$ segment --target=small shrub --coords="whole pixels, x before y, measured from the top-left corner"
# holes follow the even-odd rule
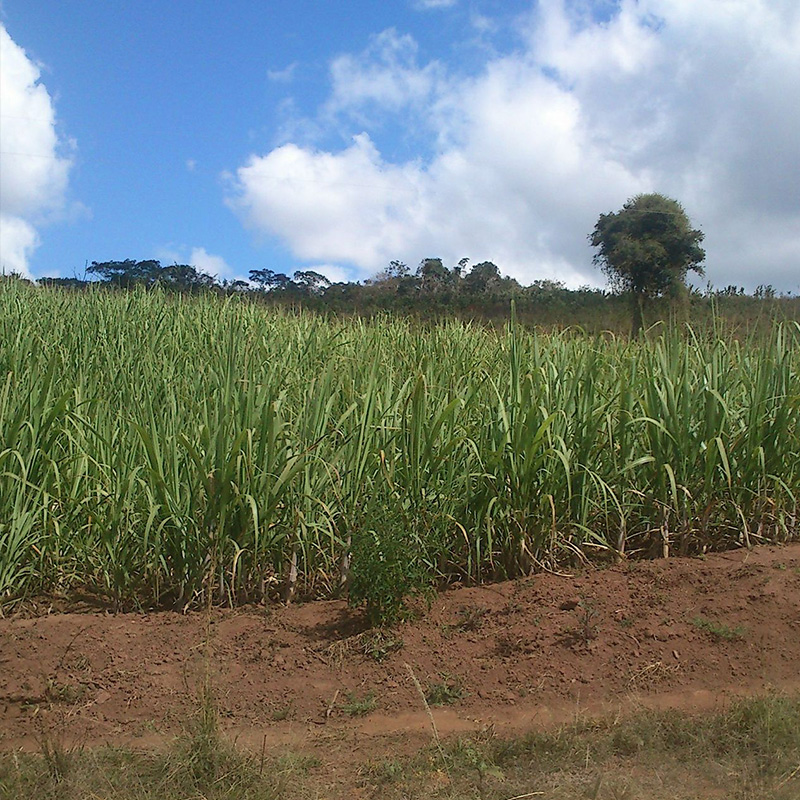
[[[369,531],[353,537],[351,582],[349,592],[349,602],[354,606],[365,602],[368,618],[373,625],[389,625],[401,619],[406,610],[405,601],[408,596],[420,594],[430,584],[422,563],[419,548],[408,541],[406,535],[388,529],[380,533]]]

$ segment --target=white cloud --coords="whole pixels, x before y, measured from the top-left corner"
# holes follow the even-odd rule
[[[476,32],[480,35],[488,34],[496,32],[498,26],[496,21],[492,18],[475,11],[470,13],[470,23]]]
[[[189,265],[194,267],[201,272],[221,280],[227,280],[246,279],[245,276],[239,275],[225,260],[222,256],[209,253],[204,247],[188,247],[182,244],[170,243],[155,249],[155,258],[165,266],[173,264]]]
[[[267,76],[270,81],[274,83],[281,83],[288,84],[293,80],[295,71],[297,67],[297,63],[293,62],[283,69],[279,70],[267,70]]]
[[[28,269],[28,261],[39,242],[38,234],[30,224],[20,217],[0,213],[0,274],[7,274],[16,273],[30,278],[30,273]]]
[[[365,120],[371,107],[398,112],[409,106],[419,106],[430,102],[439,83],[443,78],[443,70],[439,62],[432,62],[421,68],[417,63],[418,45],[412,36],[399,34],[395,29],[388,29],[372,37],[369,46],[359,55],[343,55],[334,59],[330,67],[332,91],[325,110],[330,114],[346,112]]]
[[[4,26],[0,25],[0,106],[3,118],[0,127],[0,249],[0,269],[19,272],[29,277],[29,261],[40,240],[36,228],[63,213],[71,159],[60,155],[65,143],[60,141],[56,130],[55,113],[50,96],[40,80],[41,70],[11,38]]]
[[[202,247],[193,247],[189,258],[188,263],[200,271],[207,274],[215,277],[219,280],[227,279],[231,280],[239,277],[234,274],[234,270],[227,264],[223,257],[209,253]]]
[[[332,283],[348,282],[351,278],[347,270],[337,265],[329,264],[315,264],[305,268],[316,272],[324,276]]]
[[[453,7],[457,2],[457,0],[414,0],[413,4],[416,9],[423,10],[428,10]]]
[[[368,135],[362,134],[355,137],[352,146],[337,154],[309,151],[292,144],[280,147],[263,157],[252,157],[249,163],[237,171],[236,185],[241,191],[240,196],[230,201],[255,230],[267,230],[281,237],[289,233],[294,254],[303,259],[353,263],[362,270],[369,271],[404,248],[404,238],[409,228],[424,222],[408,216],[415,214],[426,180],[415,166],[397,167],[384,164]]]
[[[363,54],[338,57],[331,65],[332,90],[322,116],[352,129],[352,143],[333,153],[289,143],[264,155],[253,155],[236,173],[231,203],[251,228],[281,238],[298,258],[354,266],[364,278],[397,257],[409,262],[437,255],[454,264],[461,256],[495,261],[502,270],[526,282],[539,278],[558,278],[572,285],[603,280],[592,267],[587,237],[600,213],[614,210],[638,191],[661,191],[680,200],[706,234],[707,276],[715,285],[769,283],[796,291],[800,284],[800,106],[792,100],[800,95],[800,6],[790,0],[622,0],[610,20],[596,22],[585,3],[541,0],[520,26],[524,46],[512,55],[489,57],[478,76],[463,76],[437,62],[419,64],[415,41],[390,30],[374,38]],[[428,131],[429,158],[392,164],[376,143],[391,124]]]

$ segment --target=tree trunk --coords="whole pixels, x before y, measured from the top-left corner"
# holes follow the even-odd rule
[[[684,282],[680,280],[676,280],[670,288],[669,299],[670,297],[670,313],[673,324],[683,327],[689,323],[690,300],[688,288]]]
[[[635,292],[631,294],[632,306],[632,327],[631,338],[634,339],[638,338],[644,326],[644,316],[643,312],[644,296],[640,293]]]

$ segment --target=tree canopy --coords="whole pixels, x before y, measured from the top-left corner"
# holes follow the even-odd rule
[[[120,261],[94,262],[87,268],[87,273],[98,277],[102,282],[121,288],[131,288],[138,285],[151,287],[157,284],[182,291],[196,291],[214,288],[215,278],[199,271],[194,266],[175,264],[165,267],[157,260],[146,260],[138,261],[131,259]]]
[[[642,326],[642,307],[646,299],[668,294],[677,296],[684,291],[687,272],[691,270],[703,275],[701,264],[705,258],[705,251],[699,246],[705,237],[702,231],[692,228],[687,214],[679,202],[660,194],[640,194],[628,200],[620,211],[601,215],[589,239],[592,246],[598,248],[593,260],[605,272],[613,289],[632,292],[634,315],[633,331],[635,335]]]

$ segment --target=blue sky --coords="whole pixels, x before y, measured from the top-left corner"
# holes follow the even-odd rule
[[[617,209],[637,192],[659,191],[677,198],[706,234],[707,277],[715,286],[772,284],[782,291],[800,292],[800,104],[787,101],[800,95],[800,9],[794,0],[541,0],[397,0],[393,2],[205,2],[2,0],[2,95],[0,99],[0,257],[4,267],[35,276],[82,274],[86,261],[134,258],[191,263],[223,278],[245,277],[250,269],[318,269],[333,279],[365,279],[396,258],[415,266],[423,257],[490,259],[525,284],[540,277],[602,286],[586,238],[600,213]]]

